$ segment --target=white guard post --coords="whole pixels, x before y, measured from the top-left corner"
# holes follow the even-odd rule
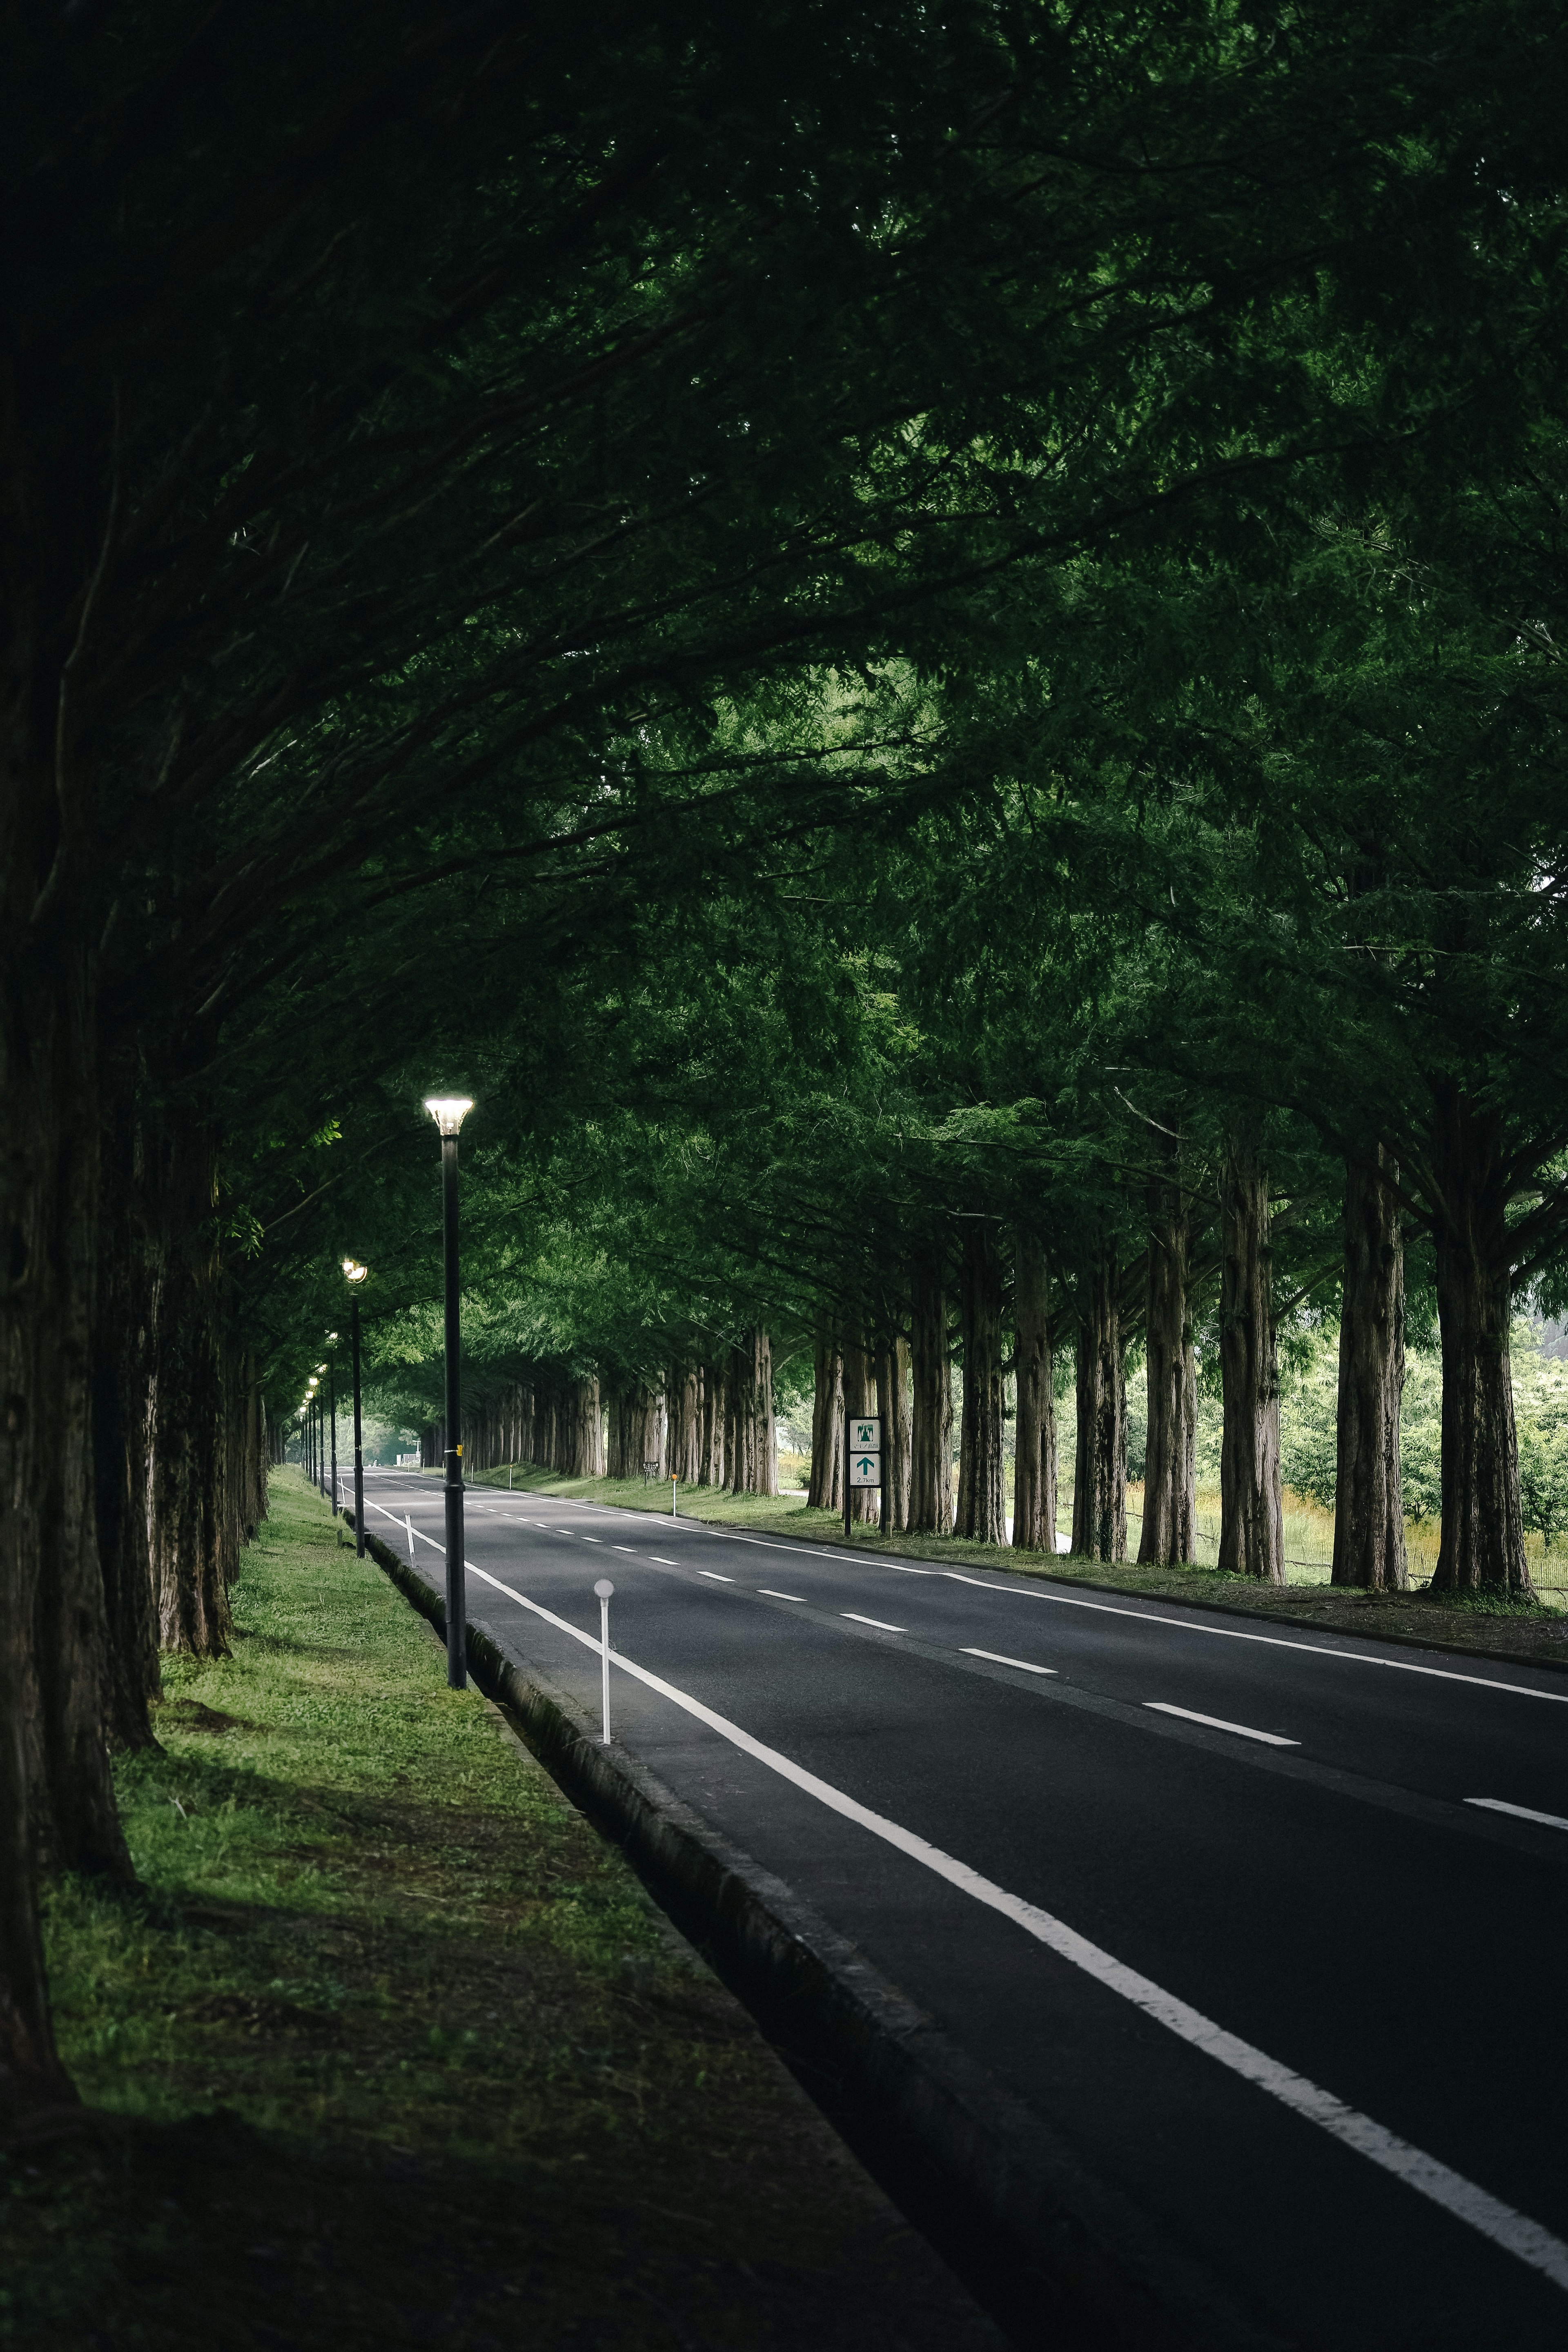
[[[600,1601],[601,1616],[602,1698],[603,1744],[611,1745],[610,1711],[610,1657],[608,1622],[608,1606],[615,1589],[610,1579],[596,1580],[594,1590]]]

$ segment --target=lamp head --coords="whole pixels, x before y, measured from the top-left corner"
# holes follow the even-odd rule
[[[465,1115],[474,1107],[470,1097],[426,1097],[424,1106],[436,1120],[442,1139],[457,1138]]]
[[[362,1284],[367,1277],[369,1268],[351,1258],[345,1258],[342,1263],[344,1278],[351,1285]]]
[[[330,1331],[326,1336],[330,1344],[336,1344],[339,1336],[336,1331]]]

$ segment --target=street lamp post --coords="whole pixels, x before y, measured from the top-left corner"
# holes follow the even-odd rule
[[[464,1512],[460,1431],[458,1262],[458,1142],[462,1118],[473,1106],[468,1097],[429,1097],[424,1105],[437,1121],[441,1139],[445,1297],[445,1517],[448,1685],[460,1689],[466,1687],[466,1588],[463,1528]]]
[[[331,1485],[330,1495],[331,1508],[335,1518],[339,1505],[337,1469],[336,1398],[335,1393],[335,1359],[330,1347],[328,1361],[328,1389],[331,1438]],[[328,1335],[330,1342],[335,1347],[338,1335],[334,1332]]]
[[[365,1557],[361,1374],[361,1332],[358,1286],[366,1279],[368,1268],[351,1258],[342,1261],[343,1275],[351,1288],[351,1338],[353,1384],[354,1507],[356,1536],[356,1557]]]

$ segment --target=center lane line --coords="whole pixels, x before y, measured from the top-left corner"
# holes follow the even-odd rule
[[[1568,2293],[1568,2245],[1540,2223],[1263,2051],[1237,2036],[1041,1908],[1017,1896],[900,1824],[878,1814],[651,1671],[612,1649],[609,1661],[844,1819],[847,1819],[1000,1916],[1167,2031],[1439,2207]],[[600,1640],[467,1560],[466,1571],[601,1657]]]
[[[1300,1742],[1284,1736],[1274,1734],[1163,1702],[1144,1702],[1145,1708],[1279,1748],[1299,1747]]]

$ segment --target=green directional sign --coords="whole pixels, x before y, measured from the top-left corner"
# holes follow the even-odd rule
[[[851,1454],[849,1465],[851,1487],[873,1488],[879,1486],[881,1480],[879,1454],[858,1451]]]

